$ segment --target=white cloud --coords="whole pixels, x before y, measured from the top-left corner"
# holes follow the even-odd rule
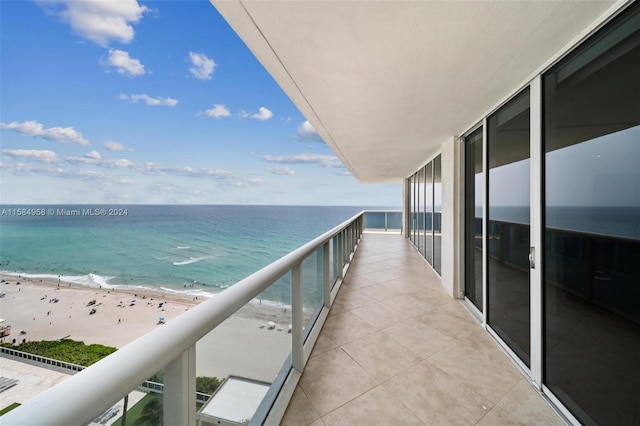
[[[233,173],[229,171],[216,169],[194,169],[184,166],[171,166],[163,165],[151,162],[142,163],[136,164],[135,169],[145,175],[151,175],[155,176],[166,175],[172,175],[183,176],[193,178],[202,178],[214,180],[219,185],[226,187],[245,187],[253,185],[260,185],[264,183],[262,179],[239,175]]]
[[[138,103],[139,101],[143,101],[149,106],[168,106],[172,107],[178,104],[178,100],[171,98],[164,98],[158,97],[154,98],[148,95],[144,94],[136,94],[132,95],[120,94],[119,99],[128,101],[131,103]]]
[[[59,160],[57,156],[53,151],[47,150],[35,150],[13,149],[3,149],[2,153],[10,157],[17,158],[39,161],[45,163],[57,163]]]
[[[345,167],[336,156],[316,154],[296,154],[298,155],[282,156],[264,155],[260,157],[264,161],[283,164],[318,164],[324,167],[335,168],[340,168]]]
[[[143,15],[151,10],[145,6],[139,5],[137,0],[120,0],[116,1],[94,0],[49,0],[37,2],[49,13],[61,17],[62,20],[70,25],[74,33],[99,45],[105,47],[113,40],[122,43],[128,43],[133,40],[135,33],[131,24],[139,22]]]
[[[265,121],[269,119],[273,116],[273,114],[270,110],[265,107],[259,107],[259,112],[251,115],[251,118],[253,118],[257,119],[261,121]]]
[[[72,127],[53,127],[45,129],[42,124],[35,121],[26,121],[22,123],[12,122],[8,124],[0,123],[0,129],[14,130],[17,133],[32,137],[40,137],[57,142],[70,142],[88,146],[89,142],[83,138],[82,133],[78,132]]]
[[[212,59],[207,57],[206,55],[193,52],[189,52],[191,66],[189,68],[189,72],[197,78],[203,80],[211,80],[215,69],[218,65]]]
[[[122,144],[114,141],[108,141],[103,144],[104,148],[110,151],[116,152],[119,151],[132,151],[132,149],[126,147]]]
[[[297,130],[299,138],[303,141],[308,142],[322,142],[323,140],[313,127],[308,120],[300,125]]]
[[[136,164],[130,160],[122,159],[111,160],[99,158],[95,158],[89,157],[86,155],[83,157],[69,157],[64,160],[68,163],[75,164],[83,164],[99,166],[100,167],[113,169],[116,168],[133,168]]]
[[[268,168],[267,170],[271,173],[277,175],[294,175],[295,171],[289,167],[287,166],[280,166],[278,167]]]
[[[94,150],[84,154],[85,159],[86,158],[97,160],[101,159],[101,154]]]
[[[144,75],[145,71],[144,67],[138,59],[131,58],[128,52],[116,49],[109,49],[109,57],[105,60],[100,61],[102,66],[115,68],[116,72],[120,74],[132,77]]]
[[[224,105],[220,104],[214,104],[214,107],[205,111],[205,114],[210,117],[214,118],[227,117],[231,115],[230,112]]]

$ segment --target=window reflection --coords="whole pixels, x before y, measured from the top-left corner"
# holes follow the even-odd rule
[[[482,227],[483,189],[483,129],[481,128],[465,138],[465,267],[465,295],[481,312],[483,309],[482,262]]]
[[[545,220],[544,323],[545,383],[581,422],[604,424],[640,424],[640,254],[640,77],[640,5],[637,3],[544,75]]]
[[[528,367],[530,362],[530,279],[528,258],[530,242],[530,124],[529,89],[527,88],[488,118],[488,159],[489,163],[488,208],[488,280],[487,284],[488,310],[488,322],[491,327]]]

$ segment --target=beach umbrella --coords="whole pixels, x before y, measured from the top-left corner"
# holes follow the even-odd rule
[[[165,321],[165,317],[164,316],[160,316],[159,319],[161,321]]]

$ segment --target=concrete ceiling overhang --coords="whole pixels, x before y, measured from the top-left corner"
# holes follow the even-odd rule
[[[547,62],[615,5],[613,1],[416,1],[210,0],[353,175],[362,183],[395,183],[410,175],[440,150],[441,145],[454,136],[460,135],[535,74]]]

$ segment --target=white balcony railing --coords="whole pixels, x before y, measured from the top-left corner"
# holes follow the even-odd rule
[[[367,212],[361,212],[343,223],[177,317],[163,326],[148,333],[97,363],[60,383],[2,417],[2,425],[84,425],[98,417],[164,367],[163,420],[166,425],[196,425],[196,402],[195,377],[196,343],[241,308],[254,299],[285,274],[291,273],[291,352],[261,405],[252,419],[251,424],[277,424],[282,417],[320,331],[364,230]],[[314,255],[323,262],[319,265],[322,288],[319,305],[312,310],[316,313],[304,324],[303,307],[303,261]]]

